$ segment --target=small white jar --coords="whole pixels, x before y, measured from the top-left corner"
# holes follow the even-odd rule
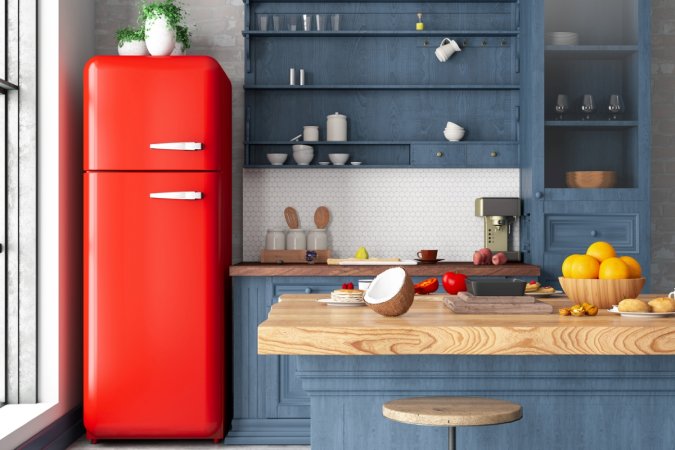
[[[307,245],[305,231],[300,229],[292,229],[287,232],[286,238],[286,248],[289,250],[305,250]]]
[[[266,244],[265,246],[266,250],[285,250],[286,246],[286,237],[284,229],[280,228],[275,228],[273,229],[268,229],[266,236]]]
[[[326,139],[328,141],[347,141],[347,116],[337,113],[327,116]]]
[[[328,247],[328,242],[326,229],[313,229],[308,232],[307,237],[307,250],[326,250]]]

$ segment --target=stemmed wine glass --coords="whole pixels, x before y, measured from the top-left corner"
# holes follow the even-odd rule
[[[558,115],[558,120],[564,120],[564,114],[568,112],[569,106],[568,96],[560,93],[557,97],[557,101],[555,106],[555,110]]]
[[[595,105],[594,100],[592,95],[586,93],[583,98],[581,109],[582,113],[585,114],[583,120],[591,120],[591,116],[595,111]]]
[[[610,113],[609,120],[617,120],[619,119],[618,115],[625,113],[625,106],[621,95],[616,94],[612,94],[610,97],[608,109]]]

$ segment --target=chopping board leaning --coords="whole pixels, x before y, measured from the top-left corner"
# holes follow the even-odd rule
[[[443,302],[453,312],[459,314],[549,314],[553,312],[553,306],[526,296],[518,297],[490,296],[477,297],[465,292],[461,292],[457,297],[444,297]]]

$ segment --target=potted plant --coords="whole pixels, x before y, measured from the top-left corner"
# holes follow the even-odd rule
[[[187,27],[180,25],[176,27],[176,43],[171,55],[185,55],[190,47],[191,45],[191,34]]]
[[[181,6],[177,5],[174,0],[166,0],[153,3],[148,3],[145,1],[141,4],[139,20],[143,23],[145,31],[145,42],[150,54],[154,56],[165,56],[171,54],[176,44],[176,35],[177,29],[183,18],[183,11]]]
[[[143,28],[139,28],[125,27],[117,31],[116,34],[118,54],[124,56],[131,55],[135,55],[139,56],[148,55],[148,50],[145,43],[145,34]]]

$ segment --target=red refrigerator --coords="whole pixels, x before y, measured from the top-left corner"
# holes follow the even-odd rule
[[[223,439],[225,390],[225,344],[224,315],[226,270],[231,260],[231,83],[217,62],[209,57],[127,57],[107,56],[93,58],[84,69],[84,420],[89,440],[107,439],[174,438]]]

